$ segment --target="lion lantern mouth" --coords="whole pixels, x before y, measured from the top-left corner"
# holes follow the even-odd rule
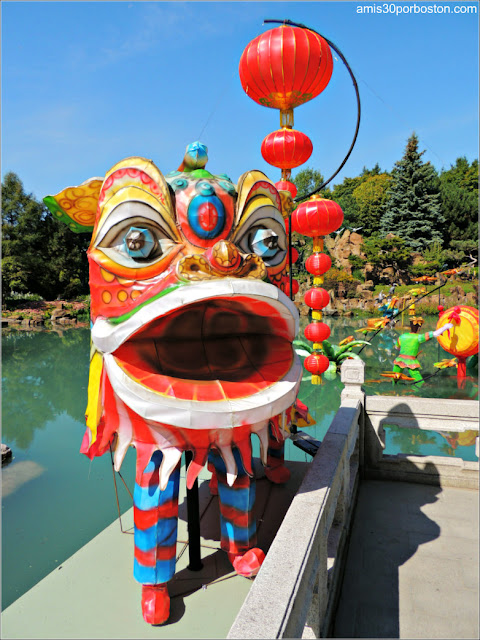
[[[110,382],[117,395],[143,418],[178,427],[195,429],[235,427],[268,419],[287,409],[295,400],[301,379],[301,364],[291,345],[298,329],[298,316],[293,302],[275,286],[259,281],[227,278],[215,281],[215,286],[205,282],[180,287],[172,292],[143,306],[121,323],[115,324],[104,318],[98,318],[92,329],[92,339],[97,349],[102,352]]]

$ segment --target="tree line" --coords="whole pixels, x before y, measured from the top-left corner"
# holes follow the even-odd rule
[[[377,267],[393,266],[395,270],[409,270],[412,276],[431,274],[467,263],[478,257],[478,158],[470,163],[465,157],[459,157],[449,169],[436,170],[434,166],[422,159],[424,151],[420,151],[418,137],[414,132],[408,139],[402,158],[396,162],[391,172],[381,170],[377,163],[372,169],[364,168],[359,176],[352,178],[348,177],[332,188],[328,187],[319,194],[337,202],[344,212],[344,221],[340,232],[345,229],[356,231],[363,236],[363,251],[367,259],[351,256],[352,268],[358,272],[367,262]],[[298,188],[297,198],[301,201],[306,194],[321,186],[324,178],[319,170],[307,168],[298,172],[293,180]],[[294,241],[301,254],[309,254],[311,242],[294,234]],[[414,268],[412,264],[412,253],[421,254],[422,262]]]
[[[411,134],[402,157],[394,166],[391,172],[381,170],[377,163],[372,169],[364,168],[359,176],[346,178],[340,183],[322,192],[323,197],[335,200],[344,212],[343,228],[358,231],[363,237],[363,250],[369,263],[381,265],[388,261],[401,270],[411,262],[412,251],[420,253],[424,257],[423,274],[454,267],[478,255],[478,159],[470,163],[465,157],[459,157],[451,167],[438,173],[432,164],[421,159],[425,151],[419,151],[417,135]],[[71,299],[89,293],[86,252],[89,242],[88,234],[76,234],[55,219],[46,207],[25,191],[22,181],[17,174],[10,172],[4,176],[2,187],[2,296],[35,294],[47,300],[58,298]],[[297,173],[294,179],[300,199],[323,183],[323,176],[319,170],[306,167]],[[295,243],[301,254],[310,252],[309,242],[293,234]],[[352,268],[359,270],[366,261],[352,255]],[[303,260],[299,260],[298,268],[302,270]]]
[[[33,294],[50,301],[57,298],[70,299],[89,293],[88,266],[86,253],[89,243],[89,235],[73,233],[67,226],[57,221],[43,203],[38,202],[32,195],[26,193],[22,182],[16,173],[7,172],[2,183],[2,296]]]

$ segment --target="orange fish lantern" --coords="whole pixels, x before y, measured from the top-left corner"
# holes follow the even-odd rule
[[[380,374],[381,376],[385,377],[390,378],[396,381],[412,381],[415,379],[400,372],[385,372]]]
[[[466,377],[466,358],[479,352],[479,310],[469,306],[461,305],[445,310],[440,317],[437,324],[437,329],[450,322],[453,323],[454,327],[437,338],[440,345],[445,351],[458,358],[457,377],[460,381]]]
[[[432,283],[436,282],[437,278],[436,277],[422,276],[414,279],[413,282],[418,283]]]

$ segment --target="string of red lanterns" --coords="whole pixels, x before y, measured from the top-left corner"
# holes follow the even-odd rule
[[[258,36],[248,44],[242,54],[239,65],[239,73],[242,86],[247,95],[260,105],[280,110],[280,129],[267,135],[261,144],[261,153],[266,162],[281,169],[281,180],[275,184],[282,196],[282,212],[288,232],[291,214],[294,208],[293,198],[297,195],[297,187],[290,181],[291,170],[303,164],[310,158],[313,148],[311,140],[304,133],[293,129],[294,120],[293,109],[318,96],[328,85],[333,71],[333,58],[328,42],[317,33],[307,28],[283,24]],[[335,202],[315,196],[295,209],[291,218],[292,230],[313,238],[313,254],[305,261],[306,270],[313,275],[313,287],[305,294],[305,302],[312,310],[312,322],[305,328],[305,336],[314,343],[314,352],[304,360],[305,368],[312,373],[312,384],[321,383],[321,375],[329,366],[329,359],[320,353],[321,342],[330,336],[329,326],[322,322],[322,309],[329,304],[329,293],[319,286],[323,283],[323,275],[331,266],[331,259],[323,252],[323,237],[339,228],[343,220],[343,212]],[[280,282],[280,288],[291,297],[299,291],[299,284],[289,273],[291,266],[298,258],[298,252],[290,247],[291,256],[286,271]]]
[[[294,231],[313,238],[313,253],[306,259],[305,266],[307,270],[313,277],[313,287],[306,292],[304,299],[305,303],[312,309],[312,323],[306,326],[304,334],[307,339],[313,342],[314,352],[304,360],[304,366],[312,375],[312,384],[321,384],[321,375],[329,366],[329,359],[320,353],[322,342],[330,337],[330,327],[322,321],[322,310],[330,303],[330,297],[327,291],[321,287],[324,281],[324,275],[330,268],[332,263],[330,257],[324,253],[324,237],[339,228],[343,221],[343,212],[339,205],[333,201],[314,195],[307,201],[299,205],[292,215],[291,222]]]

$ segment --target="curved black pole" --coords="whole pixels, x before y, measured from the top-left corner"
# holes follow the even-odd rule
[[[263,24],[270,23],[287,24],[291,26],[295,26],[300,28],[309,30],[323,38],[335,51],[339,56],[346,67],[352,80],[355,90],[357,105],[357,118],[356,127],[353,139],[349,149],[345,157],[340,165],[334,173],[322,184],[317,188],[301,198],[295,198],[294,201],[298,202],[303,199],[306,199],[325,188],[341,170],[347,161],[357,140],[361,116],[361,107],[358,86],[354,75],[344,56],[338,48],[327,38],[313,29],[302,24],[293,22],[289,20],[282,20],[266,19]]]

